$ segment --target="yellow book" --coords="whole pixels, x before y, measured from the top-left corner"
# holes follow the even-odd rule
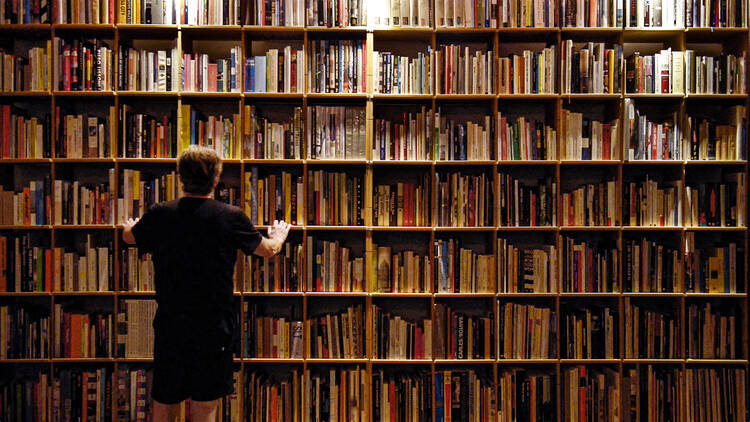
[[[614,50],[610,52],[609,57],[609,82],[608,80],[609,92],[610,94],[615,93],[614,90],[614,77],[615,73],[620,70],[615,68],[614,51]]]
[[[246,215],[249,217],[252,215],[251,204],[251,182],[252,172],[245,172],[244,177],[244,185],[245,187],[243,201],[243,209]]]
[[[109,140],[110,144],[109,151],[110,157],[114,156],[114,153],[116,149],[117,135],[116,131],[112,129],[114,124],[117,120],[117,112],[115,106],[110,106],[109,111],[109,119],[108,123],[110,139]]]
[[[122,24],[127,24],[127,4],[129,0],[119,0],[118,5],[118,12],[117,23]]]
[[[182,104],[180,107],[180,127],[178,145],[178,154],[185,150],[189,146],[190,140],[190,116],[191,114],[190,105],[186,104]]]
[[[723,267],[722,269],[723,260],[718,256],[710,256],[708,259],[708,270],[709,268],[708,285],[709,293],[718,293],[723,292],[724,288],[723,283]]]
[[[140,200],[140,171],[134,170],[133,169],[132,175],[133,173],[132,180],[132,190],[133,200],[135,201]]]
[[[285,219],[286,222],[290,222],[292,220],[291,211],[291,173],[283,173],[283,183],[284,197]]]

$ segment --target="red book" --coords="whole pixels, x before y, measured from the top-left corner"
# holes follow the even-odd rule
[[[603,159],[608,159],[606,160],[613,159],[611,153],[611,124],[603,124],[603,144],[602,155]]]
[[[531,222],[531,226],[537,226],[537,221],[536,217],[537,213],[537,206],[536,208],[537,197],[535,193],[532,193],[531,196],[530,204],[531,210],[530,209],[531,214],[530,218]]]
[[[2,131],[0,135],[2,138],[2,154],[0,157],[5,158],[10,158],[10,105],[2,105]]]
[[[208,87],[207,92],[217,92],[217,63],[209,63],[207,67],[208,67]]]
[[[7,292],[7,269],[6,265],[7,261],[7,237],[3,236],[0,236],[0,292]]]
[[[53,265],[52,256],[52,250],[47,248],[44,252],[44,264],[45,272],[44,287],[44,291],[49,292],[53,289],[51,287],[52,283],[52,263]],[[0,258],[2,255],[0,253]],[[1,287],[0,291],[2,291]]]
[[[70,351],[70,358],[81,358],[81,327],[83,319],[81,314],[70,314],[70,325],[69,323],[70,331],[69,343]]]
[[[579,397],[579,420],[583,421],[587,420],[586,413],[586,392],[587,388],[585,368],[586,367],[582,366],[580,368]]]

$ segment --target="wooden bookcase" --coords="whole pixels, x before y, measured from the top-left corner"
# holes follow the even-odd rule
[[[591,161],[425,161],[413,162],[373,160],[372,151],[374,117],[382,106],[415,104],[445,109],[479,105],[494,116],[500,108],[511,108],[518,103],[533,104],[553,110],[558,136],[558,155],[564,142],[559,127],[563,108],[592,106],[614,110],[624,124],[624,99],[631,98],[639,104],[662,104],[683,112],[688,108],[722,104],[750,106],[747,95],[625,94],[624,70],[621,94],[561,94],[559,76],[555,94],[531,95],[395,95],[373,94],[372,61],[368,59],[367,93],[351,94],[288,94],[162,92],[0,92],[0,103],[33,102],[48,106],[52,117],[58,103],[97,101],[119,108],[121,104],[158,101],[173,105],[178,111],[184,102],[218,101],[235,105],[240,117],[245,104],[290,104],[304,108],[316,104],[352,104],[366,107],[366,160],[225,160],[225,172],[244,174],[250,167],[272,164],[303,174],[306,187],[309,168],[337,171],[352,168],[365,175],[365,225],[360,227],[295,226],[290,236],[326,234],[332,237],[354,236],[364,241],[366,272],[365,293],[286,292],[282,293],[234,292],[238,301],[271,297],[275,300],[301,302],[304,321],[315,311],[310,308],[316,302],[335,299],[365,305],[367,322],[371,322],[370,304],[397,298],[434,309],[436,302],[449,303],[457,299],[491,303],[497,337],[500,303],[515,301],[542,301],[558,313],[556,359],[516,360],[495,360],[371,360],[372,335],[369,324],[366,331],[367,353],[364,359],[249,359],[236,356],[235,363],[243,371],[252,366],[296,365],[303,370],[327,364],[357,364],[367,369],[369,386],[374,367],[389,365],[429,367],[432,374],[444,368],[459,366],[479,367],[493,374],[497,384],[499,371],[512,367],[532,368],[550,373],[555,379],[557,420],[564,421],[562,371],[569,365],[605,365],[619,371],[621,382],[624,369],[649,365],[676,367],[684,374],[689,366],[748,368],[748,239],[747,228],[661,227],[615,227],[502,227],[495,209],[495,225],[488,227],[432,227],[380,227],[373,225],[372,192],[377,173],[419,168],[432,176],[433,211],[436,206],[435,172],[463,170],[468,167],[494,174],[494,190],[498,189],[497,171],[544,167],[560,183],[567,172],[590,172],[595,169],[616,175],[618,193],[623,191],[623,180],[636,169],[677,173],[683,182],[691,175],[725,169],[744,172],[747,178],[747,161],[665,161],[631,162],[623,160]],[[453,293],[373,293],[370,268],[377,258],[373,239],[387,232],[418,233],[427,243],[420,246],[434,263],[433,240],[442,236],[473,236],[483,239],[488,252],[496,253],[497,238],[510,235],[553,239],[561,254],[561,238],[569,234],[593,238],[603,236],[615,240],[622,253],[623,239],[654,234],[668,238],[682,248],[687,231],[723,238],[730,237],[743,246],[744,279],[738,281],[738,294],[672,293]],[[34,35],[48,40],[62,34],[114,40],[114,55],[124,39],[171,39],[182,49],[188,39],[233,40],[242,46],[244,56],[252,40],[295,40],[307,48],[309,39],[329,36],[367,39],[367,58],[380,41],[416,41],[437,48],[441,42],[480,40],[492,48],[496,58],[500,45],[543,41],[558,47],[556,60],[560,76],[559,52],[562,40],[601,41],[618,44],[668,42],[674,48],[683,51],[688,43],[730,44],[747,53],[750,34],[747,28],[714,29],[706,28],[668,29],[596,28],[507,28],[487,29],[445,28],[349,28],[152,25],[50,25],[0,25],[0,38]],[[616,359],[590,360],[560,359],[560,313],[562,304],[606,300],[618,309]],[[716,299],[736,304],[741,308],[742,356],[736,360],[686,360],[686,306]],[[624,359],[624,298],[640,301],[675,304],[680,328],[680,360]],[[21,169],[28,165],[46,167],[53,181],[63,167],[101,166],[114,169],[118,180],[124,167],[151,165],[174,169],[175,159],[79,159],[49,158],[41,159],[0,159],[0,168]],[[87,293],[0,293],[0,303],[35,300],[48,302],[51,316],[55,304],[72,298],[84,302],[97,297],[111,304],[115,315],[122,298],[153,298],[153,293],[115,291]],[[47,237],[51,246],[69,230],[102,233],[113,238],[115,263],[114,286],[118,286],[122,225],[78,226],[40,226],[0,226],[0,233],[33,231]],[[1,366],[39,366],[54,374],[56,368],[72,365],[106,365],[116,371],[119,364],[148,364],[151,360],[114,358],[80,359],[25,359],[0,361]],[[617,212],[621,214],[623,194],[617,197]],[[309,356],[308,339],[304,337],[305,357]],[[56,157],[52,130],[52,157]],[[110,187],[118,197],[120,186]],[[243,386],[238,393],[244,402]],[[620,259],[620,280],[624,266]],[[121,124],[115,121],[115,134]],[[246,186],[240,186],[243,199]],[[372,401],[369,391],[367,409]]]

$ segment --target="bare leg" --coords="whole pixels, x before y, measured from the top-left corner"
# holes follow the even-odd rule
[[[211,401],[198,401],[192,400],[190,409],[191,411],[191,422],[216,422],[217,418],[219,399]]]
[[[172,404],[163,404],[153,400],[153,422],[177,422],[180,411],[180,407],[182,403]]]

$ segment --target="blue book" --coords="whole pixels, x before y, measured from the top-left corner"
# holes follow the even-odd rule
[[[266,56],[255,56],[255,92],[263,93],[266,92]]]
[[[23,23],[26,24],[30,24],[30,17],[31,13],[30,12],[31,8],[30,4],[30,0],[24,0],[24,10]]]
[[[190,124],[190,144],[193,145],[197,144],[196,139],[196,120],[197,114],[195,108],[191,109]]]
[[[444,394],[443,381],[444,375],[441,373],[435,373],[435,422],[444,422]]]
[[[254,65],[254,58],[245,58],[245,73],[244,88],[245,92],[253,92]]]
[[[258,167],[252,167],[251,170],[251,223],[257,226],[258,222],[258,199],[257,194],[258,172]]]
[[[224,86],[226,78],[224,66],[225,60],[217,60],[217,92],[224,92],[226,91]]]
[[[344,46],[342,41],[338,41],[338,58],[339,56],[338,65],[338,87],[337,92],[343,92],[344,84],[344,78],[345,72],[344,74],[345,66],[348,70],[349,63],[343,63],[344,51]],[[350,77],[350,84],[352,80]]]
[[[235,72],[229,72],[230,77],[228,83],[229,81],[229,91],[233,91],[235,89],[236,85],[236,77]],[[235,50],[233,47],[231,50],[230,57],[230,61],[228,64],[229,69],[232,69],[234,65],[236,60],[236,55]]]

